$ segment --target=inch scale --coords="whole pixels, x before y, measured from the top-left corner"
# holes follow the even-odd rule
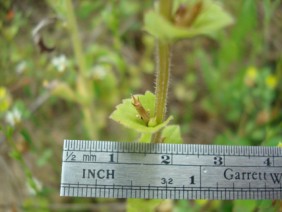
[[[63,150],[62,174],[60,196],[88,197],[117,198],[171,199],[219,199],[223,200],[234,199],[282,199],[282,148],[274,147],[240,146],[201,145],[187,144],[157,144],[135,143],[103,141],[65,140]]]

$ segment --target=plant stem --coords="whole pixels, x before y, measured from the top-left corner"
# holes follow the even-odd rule
[[[69,30],[71,36],[71,40],[76,61],[79,69],[79,73],[77,79],[77,92],[84,101],[80,105],[83,115],[83,119],[84,126],[90,138],[95,139],[97,135],[98,128],[96,126],[95,121],[95,112],[94,114],[95,108],[93,102],[93,97],[94,99],[92,88],[92,81],[87,79],[87,68],[86,63],[82,49],[82,46],[77,25],[77,22],[73,7],[72,0],[65,0],[66,12]]]
[[[75,16],[73,7],[72,0],[65,0],[66,6],[66,12],[68,23],[69,30],[71,35],[71,39],[74,51],[75,57],[77,61],[79,68],[79,72],[84,76],[85,76],[87,71],[86,67],[86,63],[84,58],[84,54],[83,54],[81,42],[79,37],[79,33],[77,25],[76,17]]]
[[[171,47],[170,43],[163,41],[158,40],[157,43],[157,65],[156,88],[155,93],[156,97],[155,108],[155,113],[157,124],[161,124],[164,120],[166,112],[167,97],[168,91],[170,72],[170,57],[171,59],[170,53]],[[171,20],[173,4],[173,0],[160,0],[159,5],[159,11],[162,16],[168,20]],[[152,142],[155,143],[161,142],[161,131],[156,132],[152,137]]]
[[[23,156],[22,154],[17,148],[15,144],[15,141],[12,140],[11,136],[7,136],[7,140],[9,144],[15,152],[17,156],[16,159],[20,164],[23,169],[23,170],[25,174],[26,179],[27,177],[27,181],[30,187],[34,190],[36,194],[39,194],[39,189],[32,175],[32,171],[31,170],[25,161]]]
[[[161,124],[164,120],[165,115],[166,111],[167,96],[169,83],[170,71],[170,47],[169,45],[164,43],[158,42],[157,52],[159,59],[159,60],[156,83],[156,103],[155,108],[156,106],[156,111],[155,116],[156,114],[156,120],[158,124]]]
[[[159,12],[165,19],[170,20],[172,19],[172,14],[173,4],[173,0],[159,0]]]

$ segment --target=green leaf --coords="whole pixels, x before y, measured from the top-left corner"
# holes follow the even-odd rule
[[[234,212],[239,212],[244,211],[249,212],[254,211],[254,210],[256,207],[256,201],[252,200],[237,200],[232,204],[234,204],[233,209]]]
[[[170,143],[179,144],[183,143],[182,137],[181,136],[180,127],[177,125],[168,125],[170,126],[166,126],[163,130],[162,133],[162,137],[166,139],[163,141],[166,143]]]
[[[152,135],[153,134],[147,133],[142,133],[139,139],[139,142],[144,143],[150,143]]]
[[[199,35],[209,35],[215,31],[228,25],[232,23],[233,21],[232,17],[228,13],[224,11],[220,5],[210,0],[203,1],[203,6],[202,10],[199,15],[196,19],[191,26],[184,27],[176,26],[171,22],[162,17],[157,11],[151,11],[146,14],[144,20],[144,27],[146,31],[160,40],[169,42],[174,41],[179,39],[190,38]]]
[[[22,206],[23,211],[29,211],[33,209],[34,208],[41,208],[37,210],[40,210],[42,212],[47,212],[49,211],[48,206],[48,198],[47,200],[46,196],[41,196],[37,195],[39,196],[30,196],[25,199],[24,200]]]
[[[16,150],[13,150],[9,153],[10,157],[11,157],[16,160],[19,161],[21,160],[22,156],[20,152]]]
[[[160,124],[153,127],[149,127],[145,125],[145,124],[141,119],[137,117],[138,114],[136,110],[132,104],[132,100],[130,99],[124,99],[122,103],[118,105],[117,105],[116,109],[110,116],[110,118],[126,127],[142,133],[147,133],[151,134],[158,131],[159,130],[166,126],[173,118],[171,115],[165,122],[164,122]],[[154,114],[155,95],[148,91],[143,95],[137,95],[140,101],[145,109],[149,111],[150,114]]]
[[[254,211],[261,212],[275,212],[279,211],[279,201],[276,201],[276,205],[274,200],[274,202],[270,200],[258,200],[257,202],[256,200],[257,206],[256,210],[252,210]]]
[[[32,138],[29,132],[26,128],[23,128],[20,132],[20,133],[24,139],[27,143],[32,149],[33,150],[35,149],[32,139]]]
[[[172,200],[168,200],[150,199],[128,199],[127,202],[127,212],[135,212],[152,211],[172,211]]]

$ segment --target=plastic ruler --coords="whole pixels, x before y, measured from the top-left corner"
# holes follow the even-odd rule
[[[250,146],[231,146],[209,145],[179,144],[155,144],[120,142],[103,141],[65,140],[63,150],[62,170],[60,196],[88,197],[117,198],[173,199],[282,199],[282,148],[274,147]]]

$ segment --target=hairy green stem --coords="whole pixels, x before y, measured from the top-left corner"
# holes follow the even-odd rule
[[[162,16],[168,20],[171,20],[172,18],[173,1],[174,0],[159,0],[159,12]]]
[[[166,112],[167,96],[169,83],[170,71],[170,48],[169,44],[158,42],[157,52],[159,59],[156,83],[156,103],[155,108],[156,106],[156,111],[155,116],[156,114],[156,120],[158,124],[161,124],[164,120]]]
[[[167,97],[169,84],[170,70],[170,53],[171,47],[170,43],[163,41],[158,40],[157,43],[157,64],[156,87],[155,93],[156,97],[155,108],[155,113],[157,124],[161,124],[164,120],[166,112]],[[159,5],[159,11],[162,16],[168,20],[171,20],[173,4],[173,0],[160,0]],[[152,137],[152,142],[155,143],[161,142],[161,131],[156,132]]]

